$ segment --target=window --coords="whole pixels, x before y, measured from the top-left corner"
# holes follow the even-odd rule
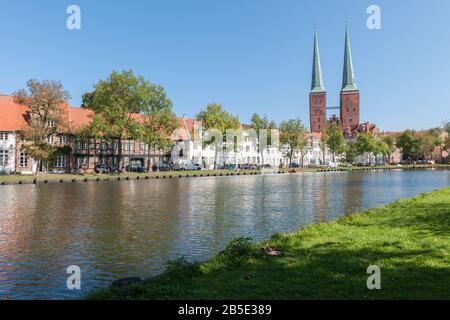
[[[89,157],[85,156],[81,157],[78,157],[76,158],[76,162],[79,168],[80,167],[85,167],[87,166]]]
[[[127,151],[134,152],[135,148],[134,142],[125,142],[124,145],[124,151]]]
[[[85,141],[78,141],[76,147],[79,150],[87,150],[88,148],[88,143]]]
[[[0,132],[0,140],[6,140],[4,141],[8,140],[9,137],[7,132]]]
[[[47,124],[46,122],[47,127],[51,128],[55,127],[55,121],[53,120],[47,120]]]
[[[53,143],[54,141],[54,136],[51,136],[47,137],[47,143]]]
[[[0,166],[7,166],[8,164],[8,150],[0,150]]]
[[[67,136],[63,135],[59,136],[59,143],[62,144],[66,144],[67,142]]]
[[[28,167],[28,154],[23,152],[21,153],[20,154],[20,160],[19,158],[20,167],[25,168],[23,167]]]
[[[58,154],[54,161],[54,167],[61,168],[67,167],[66,166],[66,155],[62,154]]]

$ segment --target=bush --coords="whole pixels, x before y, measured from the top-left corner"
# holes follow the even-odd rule
[[[184,257],[180,257],[180,258],[173,260],[169,260],[165,263],[166,269],[164,273],[164,274],[177,275],[192,275],[196,274],[199,270],[198,265],[197,263],[190,262]]]
[[[227,259],[231,264],[238,263],[244,261],[253,256],[255,252],[254,247],[251,241],[254,240],[250,237],[241,237],[231,241],[227,246],[224,251],[222,251],[219,255]]]

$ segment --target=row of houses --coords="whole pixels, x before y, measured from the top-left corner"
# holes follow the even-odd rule
[[[192,138],[196,121],[186,118],[178,118],[179,128],[172,138],[172,146],[166,150],[161,150],[135,140],[122,140],[122,161],[119,162],[119,141],[104,141],[93,138],[88,138],[75,134],[80,128],[89,126],[92,114],[91,110],[66,106],[66,115],[69,128],[66,132],[58,134],[49,138],[48,143],[61,147],[69,146],[70,152],[58,154],[52,163],[39,167],[39,162],[24,152],[22,147],[25,142],[21,140],[20,131],[27,127],[27,108],[15,103],[12,96],[0,95],[0,174],[30,174],[38,171],[61,172],[70,172],[81,169],[87,172],[93,171],[95,167],[102,164],[123,169],[130,164],[140,164],[152,170],[156,170],[161,162],[165,163],[182,164],[186,162],[195,163],[206,169],[211,169],[216,161],[219,164],[232,164],[237,165],[244,164],[277,166],[289,164],[282,151],[277,147],[266,148],[262,153],[258,152],[257,142],[245,133],[241,148],[235,152],[218,152],[218,158],[213,146],[206,146]],[[310,133],[308,137],[309,149],[303,157],[297,156],[292,161],[306,165],[317,165],[331,160],[330,155],[326,150],[324,154],[320,145],[321,133]],[[123,168],[118,167],[120,162]]]

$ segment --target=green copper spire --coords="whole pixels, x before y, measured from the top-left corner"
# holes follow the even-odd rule
[[[318,43],[317,32],[315,32],[314,37],[314,44],[313,61],[312,80],[311,89],[311,93],[322,93],[326,91],[324,87],[323,82],[321,67],[320,58],[319,47]]]
[[[355,82],[355,78],[354,73],[352,59],[350,44],[348,29],[348,27],[346,28],[345,45],[344,63],[343,78],[342,90],[343,92],[350,91],[357,91],[358,89]]]

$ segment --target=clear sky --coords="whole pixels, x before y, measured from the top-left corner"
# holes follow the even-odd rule
[[[269,118],[278,122],[300,116],[308,126],[308,96],[311,78],[314,23],[318,29],[323,71],[329,106],[338,106],[342,77],[345,23],[348,19],[356,79],[361,92],[361,120],[374,122],[384,131],[427,128],[440,125],[443,120],[450,118],[450,1],[446,0],[369,0],[322,1],[276,0],[132,0],[125,1],[101,0],[56,0],[50,1],[0,0],[0,93],[9,94],[24,86],[29,78],[60,80],[73,97],[71,103],[79,107],[82,93],[90,90],[99,79],[106,78],[111,71],[129,69],[155,83],[164,85],[178,115],[193,116],[209,102],[219,102],[229,111],[238,115],[242,122],[248,122],[252,113],[267,114]],[[66,9],[71,3],[81,7],[81,30],[67,30],[66,25]],[[369,30],[366,25],[367,16],[366,9],[371,3],[381,7],[381,30]]]

